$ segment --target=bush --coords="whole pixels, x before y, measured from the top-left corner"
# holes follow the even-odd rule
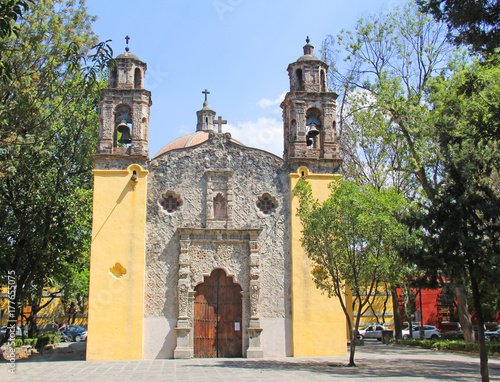
[[[57,345],[61,340],[61,335],[58,333],[53,333],[51,334],[45,334],[42,336],[37,338],[36,344],[36,348],[38,349],[42,348],[47,345],[51,344],[52,345]]]
[[[422,347],[422,348],[439,350],[452,351],[466,351],[470,352],[479,353],[479,343],[472,343],[468,344],[467,348],[464,340],[444,340],[442,339],[434,341],[430,340],[414,340],[398,340],[396,343],[411,346]],[[486,345],[488,350],[488,354],[492,355],[500,353],[500,343],[486,342]]]
[[[12,341],[10,346],[14,348],[17,348],[22,346],[23,344],[23,340],[21,339],[16,339]]]
[[[25,338],[23,344],[26,345],[31,345],[34,349],[36,346],[36,344],[38,340],[38,338]]]

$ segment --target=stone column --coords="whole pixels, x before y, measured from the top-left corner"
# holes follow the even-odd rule
[[[190,279],[191,271],[188,250],[189,252],[190,241],[189,234],[181,234],[180,243],[178,293],[178,319],[176,329],[177,345],[174,351],[174,358],[193,358],[193,347],[191,339],[192,327],[189,318],[189,301]]]
[[[262,330],[260,323],[260,303],[259,299],[260,295],[260,257],[258,251],[257,235],[251,235],[249,240],[250,254],[249,264],[250,272],[250,286],[249,290],[250,304],[250,315],[249,325],[247,329],[248,337],[248,341],[247,358],[263,358],[263,349],[261,348],[260,337]]]

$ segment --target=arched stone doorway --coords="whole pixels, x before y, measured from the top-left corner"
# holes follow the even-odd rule
[[[230,357],[242,357],[242,304],[241,287],[233,282],[232,277],[228,277],[222,269],[215,269],[209,277],[205,277],[204,282],[195,288],[194,307],[194,356],[199,358]]]

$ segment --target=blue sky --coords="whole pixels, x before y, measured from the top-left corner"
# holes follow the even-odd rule
[[[208,97],[210,108],[229,123],[222,128],[244,144],[266,150],[282,157],[283,147],[281,110],[279,105],[284,94],[289,88],[287,66],[301,56],[306,36],[310,38],[316,54],[327,34],[336,35],[343,29],[353,29],[357,20],[375,13],[390,11],[403,1],[385,0],[353,0],[349,1],[331,0],[161,0],[86,0],[88,14],[99,16],[93,27],[101,41],[110,39],[115,56],[125,51],[125,35],[130,35],[130,50],[148,65],[144,87],[152,92],[150,128],[150,158],[166,144],[179,136],[196,131],[196,111],[201,109],[204,99],[202,92],[205,88],[211,92]]]

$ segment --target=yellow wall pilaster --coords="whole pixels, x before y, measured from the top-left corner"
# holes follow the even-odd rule
[[[143,349],[143,322],[145,258],[145,235],[147,172],[138,165],[133,163],[127,170],[94,170],[93,226],[91,252],[87,356],[87,360],[119,360],[142,359]],[[137,181],[131,180],[135,171]]]
[[[306,167],[300,167],[297,173],[290,174],[291,200],[291,248],[292,270],[292,306],[293,356],[298,357],[329,356],[341,356],[346,355],[346,320],[340,304],[336,297],[330,298],[315,287],[311,274],[311,264],[300,242],[302,227],[300,220],[296,215],[298,204],[298,198],[293,195],[293,189],[303,174],[312,187],[313,196],[321,201],[325,200],[330,194],[329,184],[340,175],[324,174],[311,174]]]

